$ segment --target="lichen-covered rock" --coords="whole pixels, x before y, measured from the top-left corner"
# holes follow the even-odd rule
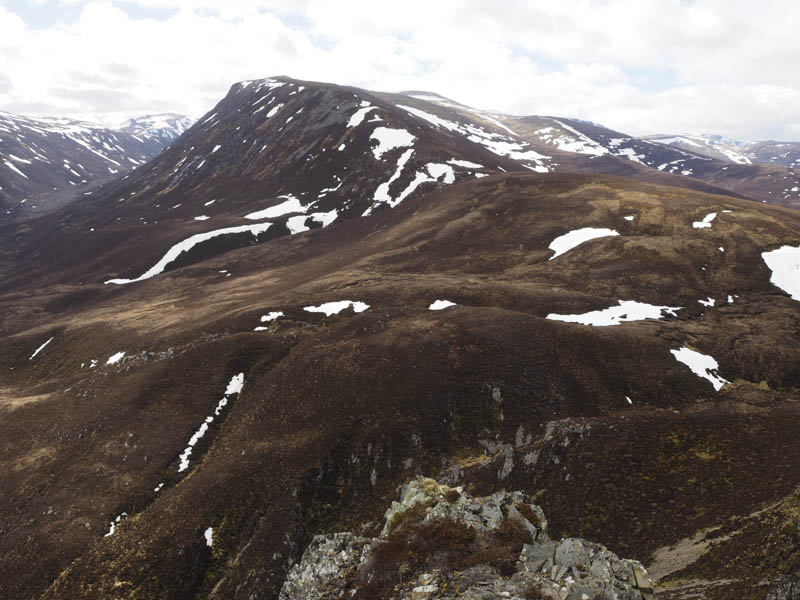
[[[786,577],[776,585],[776,586],[767,596],[765,600],[800,600],[800,571],[793,575]]]
[[[289,574],[280,595],[281,600],[316,600],[390,598],[406,600],[425,600],[432,598],[479,600],[541,598],[559,600],[645,600],[653,597],[652,585],[644,567],[637,561],[619,558],[602,545],[578,538],[551,541],[547,533],[547,521],[541,508],[529,502],[522,493],[501,491],[486,497],[472,498],[460,488],[450,488],[431,479],[418,479],[407,484],[400,501],[387,510],[385,525],[379,538],[368,539],[349,534],[317,536]]]
[[[300,599],[311,600],[338,600],[347,586],[349,580],[362,562],[367,558],[369,545],[372,540],[349,533],[337,533],[315,536],[303,555],[303,560],[290,570],[280,593],[280,600]]]

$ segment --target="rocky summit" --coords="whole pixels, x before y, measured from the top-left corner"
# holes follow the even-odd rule
[[[312,539],[301,560],[290,569],[279,595],[280,600],[337,600],[347,598],[367,599],[374,598],[411,600],[446,599],[483,600],[506,598],[513,600],[648,600],[653,598],[653,586],[645,568],[637,561],[620,558],[602,545],[578,538],[551,540],[547,532],[547,522],[543,511],[521,492],[500,491],[486,497],[471,497],[460,487],[452,488],[428,478],[418,478],[405,485],[400,502],[394,502],[386,512],[384,524],[379,537],[367,537],[350,532],[318,535]]]

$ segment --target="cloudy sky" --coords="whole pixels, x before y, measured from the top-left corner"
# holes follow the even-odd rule
[[[170,111],[198,116],[210,110],[235,81],[278,75],[346,84],[386,91],[429,89],[470,105],[515,114],[544,114],[586,118],[632,134],[667,132],[719,133],[743,139],[800,139],[800,36],[795,28],[800,19],[800,3],[787,0],[403,0],[0,0],[0,110],[33,115],[66,115],[114,125],[132,115]]]

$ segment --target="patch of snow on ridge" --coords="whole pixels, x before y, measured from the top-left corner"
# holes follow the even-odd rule
[[[369,112],[378,108],[377,106],[372,106],[370,102],[366,101],[362,101],[361,106],[350,118],[347,125],[349,127],[356,127],[361,124],[366,116]]]
[[[124,284],[136,282],[151,278],[163,272],[167,265],[177,259],[179,255],[190,250],[198,244],[218,236],[243,233],[250,233],[255,237],[267,230],[273,224],[269,222],[251,225],[235,226],[211,231],[194,235],[172,246],[160,260],[143,274],[136,278],[132,279],[113,279],[103,282],[106,284]]]
[[[124,357],[125,353],[124,351],[121,351],[116,353],[108,358],[105,364],[108,365],[112,365],[117,363]]]
[[[696,221],[692,223],[693,228],[711,228],[711,222],[716,218],[717,214],[715,211],[706,215],[702,221]]]
[[[425,170],[416,172],[415,177],[403,191],[393,200],[388,194],[388,186],[399,176],[403,166],[413,150],[408,150],[398,161],[398,170],[392,178],[387,182],[379,187],[375,194],[374,203],[363,212],[361,216],[367,216],[371,214],[375,207],[379,204],[386,204],[393,208],[401,202],[417,188],[421,183],[430,182],[441,181],[446,184],[452,184],[455,180],[455,173],[452,167],[449,165],[437,163],[426,163]]]
[[[432,125],[452,131],[459,131],[460,125],[451,121],[442,118],[422,110],[408,106],[397,104],[398,107],[421,119],[426,121]]]
[[[536,132],[542,140],[553,145],[560,150],[570,152],[598,156],[609,153],[607,149],[576,129],[556,119],[552,119],[561,129],[572,134],[577,137],[572,138],[562,133],[559,136],[556,129],[552,127],[541,129]]]
[[[715,305],[715,299],[708,296],[707,300],[698,300],[698,302],[702,305],[706,307],[714,307]]]
[[[178,472],[182,472],[187,470],[189,466],[189,459],[195,446],[208,430],[210,425],[221,412],[228,403],[231,396],[237,395],[241,392],[244,381],[244,373],[240,373],[232,377],[227,386],[223,397],[218,403],[213,414],[208,416],[198,429],[192,435],[186,447],[180,456],[180,462]]]
[[[12,170],[26,179],[29,179],[27,175],[26,175],[10,162],[7,160],[3,160],[4,164]]]
[[[276,105],[267,113],[266,118],[270,118],[274,116],[284,105],[285,104],[281,103]]]
[[[597,228],[587,227],[571,231],[554,239],[548,247],[556,253],[548,260],[552,260],[583,243],[597,238],[620,235],[617,231],[606,228]]]
[[[399,178],[406,163],[414,153],[414,149],[412,148],[404,152],[397,161],[397,167],[395,173],[391,176],[389,180],[379,185],[374,194],[373,199],[374,202],[387,203],[393,206],[392,202],[393,200],[389,194],[389,190],[392,183]]]
[[[537,172],[545,172],[549,170],[542,162],[549,157],[527,149],[528,143],[518,139],[516,135],[512,137],[502,134],[488,132],[471,124],[461,124],[442,118],[419,109],[403,105],[396,105],[400,108],[438,128],[443,128],[453,132],[457,132],[466,137],[469,141],[482,146],[497,155],[507,157],[524,162],[533,162],[535,166],[524,165]]]
[[[305,311],[314,313],[318,312],[323,313],[327,316],[332,316],[351,306],[356,314],[366,310],[370,307],[369,305],[359,301],[341,300],[343,301],[337,301],[325,303],[318,306],[310,306],[304,307]]]
[[[297,212],[301,212],[305,213],[309,208],[303,205],[298,198],[290,194],[279,196],[279,198],[286,198],[285,201],[277,205],[245,215],[245,219],[255,220],[259,220],[267,218],[275,218],[283,215]]]
[[[428,171],[435,180],[442,179],[442,182],[446,184],[452,184],[455,180],[455,175],[452,166],[436,163],[427,163],[426,167]]]
[[[338,212],[337,208],[327,212],[321,212],[313,213],[309,215],[312,220],[321,224],[323,228],[326,227],[335,221],[338,217]]]
[[[377,127],[370,136],[370,140],[377,140],[378,146],[372,149],[374,155],[376,159],[381,159],[382,155],[395,148],[411,146],[416,137],[403,129],[393,129],[385,127]]]
[[[122,519],[126,517],[128,514],[127,512],[123,512],[115,518],[115,520],[110,523],[110,528],[108,532],[103,537],[109,537],[114,534],[116,529],[116,525],[120,523]]]
[[[731,383],[718,375],[717,370],[719,366],[717,362],[713,357],[699,353],[686,347],[676,350],[669,350],[678,361],[688,366],[692,372],[698,376],[708,380],[717,392],[724,384]]]
[[[35,350],[33,354],[30,356],[29,360],[31,360],[41,352],[54,338],[55,337],[51,337]]]
[[[594,326],[614,326],[624,322],[637,321],[649,319],[661,319],[668,315],[677,316],[675,312],[683,307],[658,306],[634,301],[619,300],[619,306],[613,306],[606,309],[593,311],[581,314],[548,314],[546,318],[548,319]]]
[[[454,158],[447,161],[447,163],[452,165],[475,169],[479,168],[483,168],[483,165],[464,160]]]
[[[289,230],[291,236],[293,235],[307,231],[309,231],[310,228],[305,225],[306,219],[309,218],[305,215],[300,215],[292,217],[286,220],[286,225]]]
[[[270,322],[285,315],[282,311],[274,311],[260,317],[260,322]]]
[[[793,247],[786,245],[774,250],[761,253],[762,258],[768,267],[772,272],[770,279],[771,283],[790,295],[793,300],[800,300],[800,247]]]
[[[442,310],[456,305],[457,304],[447,300],[436,300],[429,306],[429,310]]]
[[[213,528],[209,527],[205,530],[204,534],[205,540],[208,547],[212,547],[213,543]]]

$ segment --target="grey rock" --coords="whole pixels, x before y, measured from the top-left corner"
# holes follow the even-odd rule
[[[474,552],[478,553],[492,543],[494,532],[511,521],[528,531],[533,543],[525,544],[516,560],[514,573],[510,577],[489,564],[481,564],[459,571],[435,560],[437,555],[445,556],[445,552],[432,552],[419,572],[405,572],[391,597],[406,600],[426,600],[434,598],[473,600],[526,600],[535,589],[545,598],[564,600],[650,600],[653,596],[652,584],[643,566],[635,560],[621,559],[602,545],[578,538],[551,541],[546,533],[547,521],[541,508],[528,502],[523,493],[501,491],[485,497],[472,498],[460,488],[451,488],[422,477],[404,487],[400,502],[394,502],[386,512],[384,528],[379,538],[365,538],[349,533],[316,536],[305,552],[301,561],[290,570],[279,596],[280,600],[342,600],[351,596],[357,581],[368,581],[374,570],[384,568],[369,557],[380,544],[397,543],[397,538],[387,539],[413,508],[423,508],[413,513],[418,525],[435,520],[451,520],[476,530]],[[797,596],[777,596],[769,600],[796,600]]]

